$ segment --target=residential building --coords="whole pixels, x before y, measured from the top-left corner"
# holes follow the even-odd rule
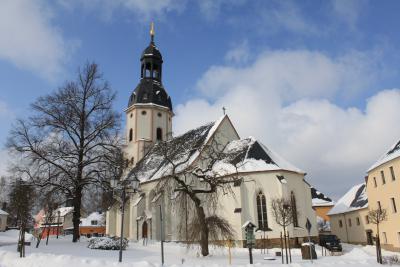
[[[332,199],[328,197],[314,188],[315,187],[311,187],[312,202],[312,206],[315,211],[317,218],[317,222],[318,230],[321,232],[329,232],[330,230],[330,218],[327,214],[332,208],[335,204],[332,200]]]
[[[380,225],[380,234],[382,246],[383,248],[394,251],[400,251],[400,180],[400,141],[398,141],[374,164],[367,170],[368,176],[366,177],[367,193],[369,201],[369,209],[385,209],[387,213],[387,220],[382,222]],[[374,231],[376,233],[375,228]]]
[[[372,230],[373,226],[367,218],[369,201],[367,197],[365,182],[354,186],[341,198],[337,202],[333,208],[328,213],[330,220],[331,232],[339,237],[342,242],[354,244],[372,244]]]
[[[0,231],[5,231],[7,227],[7,219],[9,214],[3,210],[1,208],[0,210]]]
[[[72,215],[73,211],[73,207],[61,207],[56,209],[51,216],[50,222],[46,221],[46,216],[49,216],[47,212],[43,209],[39,211],[39,213],[35,216],[35,220],[34,229],[36,235],[38,235],[43,231],[42,238],[44,238],[48,235],[55,235],[59,234],[60,235],[71,234],[73,229]]]
[[[80,235],[83,236],[89,237],[96,236],[102,236],[104,235],[106,230],[105,223],[105,214],[101,212],[93,212],[88,216],[84,218],[81,219],[81,222],[79,227]]]

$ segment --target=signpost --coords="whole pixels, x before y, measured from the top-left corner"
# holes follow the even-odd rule
[[[249,221],[248,221],[241,227],[245,229],[245,235],[247,247],[249,248],[249,252],[250,264],[253,264],[253,260],[252,251],[253,246],[255,246],[255,237],[254,230],[256,226],[257,225],[255,225]]]
[[[309,246],[310,254],[310,258],[312,264],[313,262],[313,257],[311,243],[311,237],[310,239],[311,230],[312,226],[311,223],[307,217],[307,220],[305,226],[307,230],[308,234]]]

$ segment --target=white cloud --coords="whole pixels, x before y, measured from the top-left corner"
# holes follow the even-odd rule
[[[58,0],[58,3],[65,8],[71,10],[82,7],[89,10],[98,10],[103,18],[107,20],[111,19],[117,11],[123,9],[138,15],[136,21],[140,22],[142,21],[147,23],[151,20],[162,20],[166,14],[173,12],[180,12],[184,10],[187,0],[153,0],[149,1],[137,0],[93,0],[89,1],[83,0]]]
[[[39,74],[47,79],[54,79],[54,76],[60,73],[67,56],[68,44],[61,34],[59,29],[54,26],[51,10],[40,0],[5,0],[0,2],[0,59],[8,61],[20,68],[32,71]]]
[[[362,10],[362,7],[363,1],[355,0],[351,1],[345,0],[332,0],[332,5],[334,13],[343,21],[351,28],[349,29],[355,30],[357,21],[358,21],[359,15]]]
[[[353,107],[344,108],[332,103],[337,97],[351,91],[356,93],[370,82],[374,73],[367,56],[359,53],[351,53],[337,58],[333,58],[318,52],[302,51],[269,51],[260,56],[254,63],[244,68],[238,68],[223,66],[215,66],[210,68],[197,83],[197,87],[203,94],[205,98],[194,99],[176,107],[175,132],[179,133],[221,116],[223,106],[227,107],[227,112],[233,121],[242,137],[253,135],[299,167],[308,172],[310,181],[323,191],[335,197],[339,196],[353,184],[361,182],[367,169],[395,140],[400,138],[400,118],[397,113],[400,102],[400,90],[384,90],[367,100],[365,110]]]
[[[321,33],[320,29],[305,16],[302,11],[298,6],[296,1],[272,1],[273,5],[269,6],[269,5],[260,7],[258,10],[258,14],[261,19],[261,28],[267,29],[267,32],[274,33],[283,30],[299,34],[303,34],[307,35],[312,34],[319,34]]]
[[[232,63],[237,64],[241,64],[246,63],[249,61],[250,57],[250,52],[248,42],[249,41],[245,40],[228,51],[225,56],[225,60]]]

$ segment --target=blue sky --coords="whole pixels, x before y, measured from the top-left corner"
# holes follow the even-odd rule
[[[76,69],[87,61],[95,61],[100,65],[105,77],[118,94],[115,109],[123,111],[130,93],[139,82],[139,56],[149,42],[149,23],[154,20],[156,28],[156,42],[164,57],[163,83],[173,100],[175,112],[174,131],[178,133],[219,117],[222,113],[221,107],[225,105],[241,136],[253,135],[296,165],[309,173],[307,179],[329,195],[338,197],[353,184],[362,182],[366,169],[400,137],[400,116],[395,115],[400,104],[399,82],[399,55],[400,37],[398,33],[400,1],[339,1],[185,0],[114,0],[70,0],[8,0],[0,2],[0,123],[0,143],[4,144],[13,120],[29,115],[29,104],[38,97],[54,90],[66,80],[75,78]],[[4,172],[7,153],[4,149],[0,167]]]

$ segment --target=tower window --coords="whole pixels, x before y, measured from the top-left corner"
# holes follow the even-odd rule
[[[268,228],[267,212],[266,201],[265,195],[261,192],[257,195],[256,203],[257,201],[257,207],[258,223],[259,229],[263,231],[266,231]]]
[[[162,114],[160,112],[156,115],[159,117],[162,117]]]
[[[131,119],[133,117],[133,113],[131,113],[130,116]]]
[[[141,113],[142,115],[146,115],[147,113],[144,109]]]
[[[129,131],[129,141],[132,141],[133,137],[133,131],[132,127]]]
[[[157,141],[162,141],[162,129],[161,128],[157,128],[156,133],[156,137]]]

